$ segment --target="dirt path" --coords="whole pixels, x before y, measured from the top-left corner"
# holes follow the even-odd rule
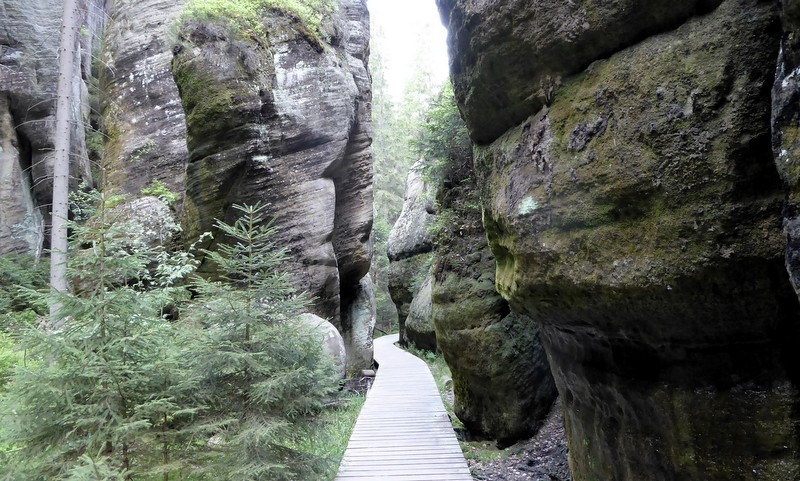
[[[567,462],[567,448],[560,402],[556,402],[553,409],[542,427],[535,437],[527,441],[520,442],[506,449],[510,455],[484,461],[467,460],[475,480],[494,481],[572,481]]]

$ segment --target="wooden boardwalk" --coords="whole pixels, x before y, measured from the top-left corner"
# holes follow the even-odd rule
[[[356,423],[335,481],[377,480],[398,481],[472,481],[471,475],[430,371],[422,360],[394,346],[398,338],[396,334],[375,339],[375,358],[379,365],[376,378]]]

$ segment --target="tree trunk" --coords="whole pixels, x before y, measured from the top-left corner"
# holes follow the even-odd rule
[[[67,230],[69,175],[71,144],[71,117],[73,101],[72,96],[73,89],[74,67],[78,47],[77,43],[80,23],[77,0],[63,0],[63,17],[59,49],[59,67],[57,95],[55,135],[55,148],[53,170],[52,219],[51,240],[51,264],[50,281],[52,290],[62,292],[68,289],[66,274],[67,250]],[[50,318],[54,328],[62,323],[57,314],[60,309],[60,302],[50,302]]]

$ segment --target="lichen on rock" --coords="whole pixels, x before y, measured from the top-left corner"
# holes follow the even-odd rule
[[[587,35],[579,32],[571,41],[542,42],[509,69],[493,68],[492,46],[524,45],[553,28],[547,16],[503,16],[516,2],[479,3],[455,1],[439,2],[450,25],[457,98],[478,146],[476,161],[489,243],[497,261],[496,287],[513,308],[541,323],[541,334],[564,407],[572,471],[576,480],[795,479],[800,471],[796,410],[800,361],[793,346],[800,340],[798,301],[784,267],[783,209],[784,189],[773,162],[770,125],[772,79],[781,36],[778,3],[743,0],[683,3],[671,11],[660,3],[610,2],[601,8],[596,2],[548,2],[530,8],[584,10],[589,19],[595,6],[605,12],[577,30],[609,33],[611,41],[583,50]],[[534,71],[559,77],[541,96],[520,73]],[[478,8],[491,9],[492,15],[474,16]],[[610,28],[621,21],[628,22],[620,31]]]

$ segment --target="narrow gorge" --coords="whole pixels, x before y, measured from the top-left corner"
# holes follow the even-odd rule
[[[800,481],[800,44],[800,0],[584,0],[434,0],[448,33],[451,97],[463,123],[464,139],[443,132],[444,141],[462,142],[440,158],[421,158],[407,173],[404,204],[390,233],[377,228],[373,111],[370,14],[367,0],[313,2],[321,14],[312,21],[278,1],[256,19],[191,15],[185,0],[81,0],[82,25],[73,86],[71,186],[75,192],[95,188],[126,196],[125,207],[152,229],[148,215],[181,226],[169,245],[194,248],[203,278],[224,277],[205,256],[226,239],[216,221],[234,223],[241,205],[265,205],[293,287],[309,296],[306,315],[332,323],[325,337],[342,336],[348,375],[374,369],[372,345],[376,325],[399,327],[400,343],[442,354],[452,375],[453,409],[467,434],[507,447],[534,437],[554,409],[562,409],[572,478],[577,481]],[[0,256],[27,255],[39,258],[49,249],[58,37],[62,3],[58,0],[0,0]],[[377,319],[374,257],[387,256],[385,278],[398,319]],[[376,252],[377,235],[385,236],[386,252]]]

